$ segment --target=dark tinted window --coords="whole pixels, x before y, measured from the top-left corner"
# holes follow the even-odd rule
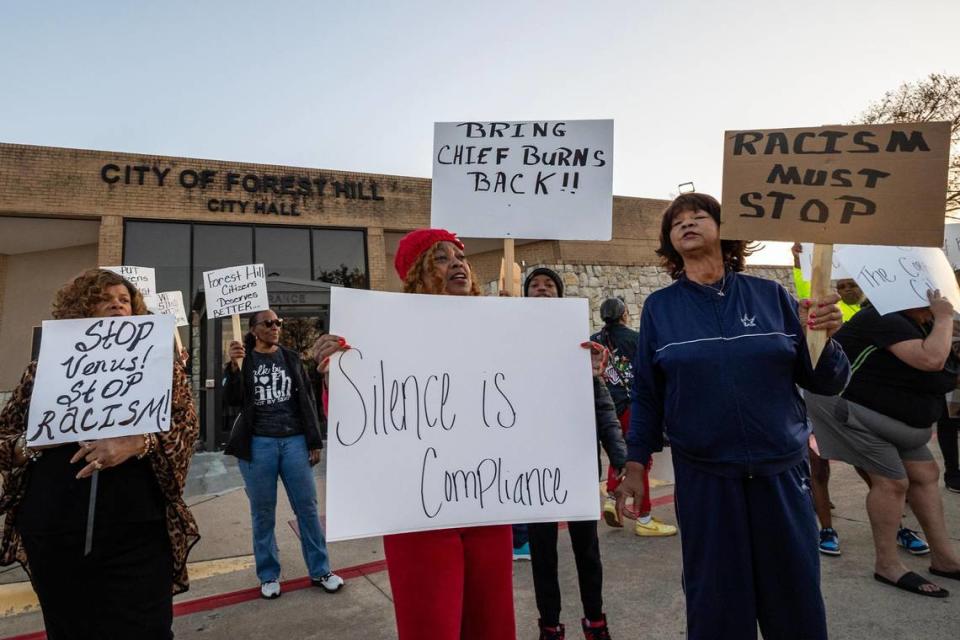
[[[276,276],[307,280],[311,280],[310,230],[300,228],[260,227],[255,230],[255,263],[264,263],[267,276]]]
[[[356,288],[366,288],[368,284],[366,273],[365,237],[363,231],[343,230],[314,229],[313,234],[313,279]]]
[[[189,309],[191,301],[190,280],[190,225],[178,223],[129,221],[124,226],[124,264],[136,266],[154,267],[156,271],[157,285],[158,291],[180,290],[183,295],[185,307]]]
[[[253,256],[253,227],[237,226],[197,224],[194,228],[194,240],[193,263],[194,273],[193,286],[196,291],[202,285],[202,272],[228,267],[254,263]]]

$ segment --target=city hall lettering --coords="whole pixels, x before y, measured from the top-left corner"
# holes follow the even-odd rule
[[[170,167],[107,163],[100,168],[100,178],[106,185],[143,186],[161,188],[174,187],[191,193],[196,192],[218,191],[218,197],[205,199],[206,210],[213,213],[222,213],[297,216],[301,215],[300,205],[310,199],[328,197],[372,201],[383,201],[379,186],[373,181],[332,180],[324,177],[288,174],[283,175],[186,168],[175,173]],[[258,196],[288,196],[292,201],[275,201],[271,199],[250,199]]]

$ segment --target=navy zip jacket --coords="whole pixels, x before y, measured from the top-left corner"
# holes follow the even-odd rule
[[[777,282],[728,271],[722,296],[714,289],[690,281],[684,276],[669,286],[650,295],[643,308],[634,367],[634,388],[630,428],[627,439],[629,460],[646,464],[653,452],[662,450],[664,430],[675,455],[710,472],[728,476],[772,475],[800,463],[804,457],[810,432],[798,386],[823,396],[840,394],[849,378],[850,364],[840,345],[830,339],[814,371],[810,362],[805,337],[798,317],[796,300]]]

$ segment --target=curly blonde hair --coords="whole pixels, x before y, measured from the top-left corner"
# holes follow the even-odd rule
[[[403,292],[441,295],[445,293],[445,283],[436,270],[434,257],[437,249],[442,243],[442,241],[432,245],[420,255],[409,270],[403,284]],[[475,296],[481,295],[480,289],[474,277],[473,271],[468,262],[464,259],[469,269],[470,285],[470,290],[468,295]]]
[[[116,285],[124,285],[130,294],[132,315],[145,315],[149,313],[142,295],[131,283],[121,276],[113,272],[101,269],[91,269],[84,272],[65,285],[56,293],[52,307],[52,315],[54,319],[73,319],[90,317],[98,303],[104,300],[106,289]]]

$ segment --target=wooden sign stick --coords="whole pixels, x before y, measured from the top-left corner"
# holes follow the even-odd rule
[[[812,261],[811,300],[822,300],[831,292],[831,283],[833,256],[833,244],[815,244],[813,248]],[[812,364],[815,367],[827,343],[827,335],[825,330],[814,331],[807,329],[806,333],[808,348]]]
[[[503,269],[505,289],[510,296],[518,296],[520,292],[516,290],[514,275],[515,247],[513,238],[504,238],[504,269]]]
[[[239,314],[231,314],[233,336],[234,340],[241,342],[242,345],[243,339],[240,318]],[[243,359],[240,359],[238,363],[238,367],[242,368]]]

